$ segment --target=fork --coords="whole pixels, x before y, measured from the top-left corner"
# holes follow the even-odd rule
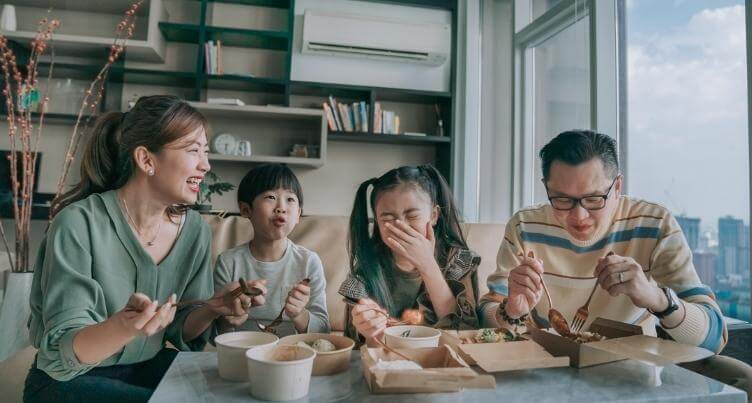
[[[284,306],[278,315],[273,321],[266,325],[261,324],[257,321],[256,325],[261,331],[273,334],[276,334],[276,327],[281,324],[283,320],[283,315],[285,310]],[[298,284],[309,285],[310,283],[310,278],[305,278]],[[292,289],[288,294],[288,297],[292,293]]]
[[[578,309],[573,319],[571,328],[572,332],[577,333],[581,331],[588,318],[589,314],[589,305],[594,294],[598,286],[597,277],[595,283],[587,300],[585,304]],[[615,254],[611,251],[605,256],[607,257]]]

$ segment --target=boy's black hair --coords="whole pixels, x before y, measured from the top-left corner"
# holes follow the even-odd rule
[[[602,161],[606,173],[612,180],[618,174],[619,168],[616,140],[604,134],[589,130],[570,130],[559,134],[541,149],[539,154],[542,164],[543,180],[547,182],[549,178],[551,165],[557,160],[573,166],[589,161],[597,156]]]
[[[378,224],[374,219],[373,230],[369,230],[369,206],[374,217],[376,203],[380,194],[405,185],[412,186],[426,193],[430,198],[432,204],[439,207],[439,216],[434,229],[434,236],[436,241],[435,254],[438,264],[442,267],[447,264],[451,250],[457,248],[468,249],[460,224],[459,214],[447,182],[435,167],[427,164],[418,166],[405,166],[393,169],[378,178],[372,178],[362,183],[357,191],[350,220],[349,246],[351,274],[363,282],[370,296],[393,315],[398,315],[392,300],[390,290],[394,288],[394,274],[396,269],[391,251],[381,238],[378,228]],[[369,187],[373,187],[369,198],[368,193]]]
[[[282,189],[286,189],[291,191],[297,196],[299,206],[303,208],[303,195],[302,188],[297,177],[287,165],[283,164],[263,164],[252,169],[245,174],[238,187],[237,198],[238,204],[245,203],[252,207],[253,200],[260,194],[269,190]]]

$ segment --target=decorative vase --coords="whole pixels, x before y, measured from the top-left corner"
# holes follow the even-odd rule
[[[2,12],[0,15],[0,29],[6,31],[16,31],[17,27],[16,13],[15,6],[6,4],[2,7]]]
[[[27,323],[30,315],[30,308],[29,299],[33,276],[33,272],[22,273],[10,272],[7,253],[0,251],[0,363],[20,350],[30,345]]]

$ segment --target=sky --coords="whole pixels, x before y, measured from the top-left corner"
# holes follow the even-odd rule
[[[703,230],[715,230],[719,216],[731,215],[749,221],[749,188],[745,28],[743,0],[627,0],[628,82],[628,191],[630,195],[662,203],[674,213],[700,218]]]

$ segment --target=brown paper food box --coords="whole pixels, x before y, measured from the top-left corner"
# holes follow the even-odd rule
[[[507,371],[542,368],[564,367],[569,365],[569,356],[556,357],[532,340],[506,341],[491,343],[463,344],[461,338],[466,337],[474,337],[479,330],[463,330],[459,331],[449,330],[443,330],[440,340],[440,344],[452,347],[460,356],[466,362],[470,365],[476,365],[485,371],[491,373]]]
[[[407,349],[399,349],[398,351],[422,366],[422,370],[375,370],[371,368],[377,363],[379,358],[383,360],[401,360],[401,358],[380,348],[370,348],[363,346],[360,350],[364,376],[371,392],[375,394],[391,394],[457,392],[465,388],[476,388],[495,389],[495,378],[490,375],[480,375],[469,367],[452,349],[445,346],[433,348]]]
[[[554,356],[569,356],[571,367],[580,368],[632,358],[650,364],[662,366],[679,363],[699,360],[714,355],[709,350],[651,336],[643,335],[642,328],[638,326],[597,317],[590,326],[589,331],[604,335],[607,340],[585,343],[578,343],[544,329],[539,329],[533,326],[528,326],[529,336]]]

